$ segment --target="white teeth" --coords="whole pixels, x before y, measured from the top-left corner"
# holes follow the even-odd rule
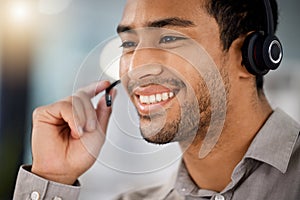
[[[140,96],[140,99],[141,103],[148,104],[150,104],[149,97],[147,96]]]
[[[159,102],[162,100],[162,95],[160,94],[156,94],[156,101]]]
[[[147,96],[140,95],[139,98],[140,102],[144,104],[152,104],[167,100],[174,97],[174,93],[172,92],[168,92],[170,93],[165,92],[165,93],[153,95]]]
[[[150,103],[155,103],[156,101],[156,99],[155,95],[151,95],[149,98]]]
[[[163,93],[162,96],[162,100],[164,101],[168,99],[169,98],[168,93]]]

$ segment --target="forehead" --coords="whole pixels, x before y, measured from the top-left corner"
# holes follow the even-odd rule
[[[192,21],[196,21],[201,18],[201,15],[206,15],[203,8],[204,2],[203,4],[204,0],[128,0],[126,4],[120,24],[128,26],[135,28],[145,27],[148,22],[155,21],[162,19],[175,17]]]

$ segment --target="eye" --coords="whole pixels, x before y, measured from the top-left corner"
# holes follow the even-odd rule
[[[122,43],[120,47],[127,48],[129,48],[136,47],[136,43],[131,41],[126,41]]]
[[[160,44],[163,43],[168,43],[175,42],[176,41],[186,39],[184,37],[172,36],[165,36],[161,38],[159,42]]]

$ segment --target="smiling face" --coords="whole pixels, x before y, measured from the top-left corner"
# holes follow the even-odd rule
[[[123,18],[118,27],[118,31],[122,41],[123,53],[120,64],[120,73],[123,85],[127,88],[129,96],[136,107],[140,118],[140,128],[143,136],[147,141],[160,144],[175,141],[181,141],[192,140],[198,134],[206,132],[211,122],[212,113],[223,108],[224,96],[224,83],[228,87],[228,76],[226,70],[216,67],[224,65],[224,55],[219,38],[219,30],[215,20],[207,14],[200,0],[175,1],[171,0],[129,0],[125,9]]]

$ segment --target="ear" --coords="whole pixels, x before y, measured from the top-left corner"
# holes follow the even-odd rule
[[[240,36],[240,37],[234,40],[230,48],[229,47],[229,52],[231,59],[232,64],[235,66],[237,74],[239,77],[244,79],[253,78],[253,75],[248,72],[246,68],[242,63],[243,59],[242,56],[242,52],[241,50],[246,36]]]

